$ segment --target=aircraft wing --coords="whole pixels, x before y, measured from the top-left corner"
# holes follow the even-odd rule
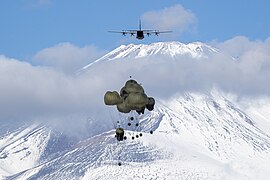
[[[174,31],[172,31],[156,31],[159,33],[170,33]]]
[[[124,35],[129,34],[133,35],[137,33],[137,30],[124,30],[120,31],[109,31],[107,32],[116,33],[120,33]]]
[[[153,34],[157,35],[163,33],[170,33],[173,31],[166,31],[152,30],[143,30],[144,34],[151,35],[149,34]]]

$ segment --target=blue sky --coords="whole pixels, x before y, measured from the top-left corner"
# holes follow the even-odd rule
[[[251,40],[264,40],[270,36],[270,12],[268,8],[270,6],[270,2],[265,0],[256,1],[254,0],[239,0],[235,1],[231,0],[222,1],[206,0],[166,0],[128,1],[124,0],[110,1],[101,0],[97,1],[81,0],[76,1],[66,0],[6,0],[1,1],[0,12],[0,19],[1,23],[0,34],[0,54],[24,60],[29,60],[39,51],[46,48],[52,47],[60,43],[68,42],[77,47],[82,47],[90,45],[95,47],[99,50],[109,51],[115,48],[121,44],[136,43],[147,43],[168,40],[174,40],[184,42],[200,41],[204,42],[219,41],[223,41],[241,35],[246,37]],[[119,34],[111,34],[106,31],[113,30],[132,29],[137,28],[138,23],[138,19],[147,19],[144,15],[150,12],[155,14],[157,19],[161,18],[165,19],[169,12],[164,11],[177,6],[182,6],[185,11],[192,14],[194,18],[182,20],[189,24],[181,31],[176,30],[182,25],[172,26],[175,35],[163,35],[159,37],[151,37],[141,41],[128,37],[123,37]],[[147,22],[143,20],[143,28],[153,28],[157,27],[163,30],[168,30],[169,26],[162,27],[162,23],[156,26],[154,22],[150,23],[153,17],[149,16]],[[167,21],[173,20],[170,15]]]

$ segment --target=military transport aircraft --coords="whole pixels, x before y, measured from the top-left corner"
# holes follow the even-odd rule
[[[125,36],[127,34],[131,34],[129,35],[134,36],[136,33],[136,38],[140,40],[144,39],[144,35],[146,34],[148,36],[152,35],[150,34],[155,34],[157,36],[162,33],[170,33],[173,31],[167,31],[151,30],[142,30],[141,25],[141,20],[139,20],[139,29],[137,30],[130,30],[114,31],[110,31],[108,32],[116,33],[120,33]]]

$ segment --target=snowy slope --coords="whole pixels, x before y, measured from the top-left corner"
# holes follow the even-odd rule
[[[21,128],[7,134],[0,138],[0,175],[11,175],[33,167],[37,165],[43,153],[47,143],[50,135],[50,131],[45,127],[41,127],[35,124],[30,126]]]
[[[257,177],[262,179],[269,175],[267,167],[270,165],[270,136],[257,128],[254,120],[249,117],[242,111],[224,97],[217,90],[211,93],[200,94],[196,93],[189,93],[176,97],[169,101],[159,102],[155,111],[140,117],[141,125],[143,136],[134,140],[130,139],[134,132],[128,130],[127,134],[128,140],[117,144],[113,131],[105,132],[101,134],[85,140],[79,143],[70,150],[64,153],[58,157],[35,168],[29,170],[21,174],[17,174],[12,178],[23,179],[29,178],[58,179],[144,179],[175,179],[240,179],[255,178],[256,174],[261,173]],[[123,165],[119,167],[118,165],[119,157]],[[149,134],[150,129],[154,130],[154,135]]]
[[[246,100],[242,103],[241,104],[242,107],[249,116],[255,119],[258,126],[259,127],[264,131],[269,133],[270,131],[270,99],[266,97],[264,98],[249,101]]]
[[[189,93],[164,103],[159,102],[158,110],[150,115],[149,119],[156,118],[158,125],[154,135],[144,135],[142,139],[142,143],[153,145],[163,150],[163,154],[170,154],[170,156],[154,162],[134,163],[129,161],[123,169],[113,166],[107,165],[95,168],[90,168],[85,176],[85,179],[89,178],[98,179],[109,179],[110,175],[117,179],[137,179],[166,179],[233,179],[263,179],[267,178],[269,174],[268,169],[270,157],[269,153],[270,147],[270,137],[257,128],[253,121],[243,112],[225,98],[219,93],[215,91],[209,94],[203,94]],[[149,126],[150,122],[146,120],[143,124],[145,131],[149,131]],[[101,174],[99,173],[108,171],[108,173]],[[160,121],[158,119],[162,117]]]
[[[12,131],[7,132],[1,137],[0,142],[0,178],[16,174],[32,168],[57,156],[70,147],[74,144],[73,138],[69,138],[62,134],[54,130],[47,126],[35,123],[31,125],[24,125],[21,127]]]

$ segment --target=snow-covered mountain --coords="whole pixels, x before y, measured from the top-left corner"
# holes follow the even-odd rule
[[[0,143],[0,178],[6,176],[19,173],[32,168],[38,165],[43,162],[45,162],[49,159],[54,158],[59,153],[65,150],[70,147],[74,143],[73,139],[67,137],[61,133],[54,131],[47,126],[35,123],[31,125],[23,125],[23,126],[5,134],[1,136]]]
[[[155,110],[139,116],[134,113],[126,115],[116,113],[111,115],[112,120],[115,124],[118,120],[126,130],[127,141],[116,142],[114,126],[111,130],[89,137],[77,142],[63,135],[44,125],[33,125],[20,128],[2,135],[0,142],[0,174],[7,179],[144,179],[256,179],[267,179],[270,174],[268,170],[270,163],[270,132],[266,132],[267,128],[261,128],[263,124],[269,128],[269,121],[260,117],[269,117],[266,113],[255,108],[251,110],[232,100],[220,90],[213,90],[203,92],[188,92],[176,94],[167,99],[157,99]],[[189,56],[196,59],[206,58],[213,53],[218,53],[218,50],[202,43],[191,43],[186,45],[176,42],[167,42],[148,45],[133,45],[121,46],[94,62],[97,63],[126,58],[131,60],[145,56],[159,55],[169,58]],[[139,127],[126,125],[131,115],[140,122]],[[92,71],[90,67],[95,68],[92,63],[84,67],[82,71]],[[142,137],[131,139],[142,132]],[[99,119],[101,124],[106,119]],[[149,131],[155,131],[151,135]],[[118,166],[119,161],[122,165]]]
[[[217,53],[218,49],[212,47],[206,44],[200,42],[196,42],[187,44],[185,44],[178,42],[160,42],[156,43],[153,43],[149,45],[142,44],[136,45],[132,44],[126,45],[122,45],[114,50],[110,52],[102,57],[91,63],[82,68],[81,71],[83,71],[87,69],[97,62],[107,61],[120,59],[124,58],[128,58],[133,59],[153,56],[157,55],[159,56],[170,57],[185,56],[189,56],[192,58],[196,58],[196,59],[208,57],[209,54]]]
[[[0,171],[1,175],[7,175],[14,174],[32,167],[37,165],[44,151],[44,147],[48,142],[50,135],[50,131],[47,131],[45,127],[38,127],[35,125],[31,125],[31,126],[19,129],[13,132],[7,134],[1,137],[0,144],[0,161],[1,159],[0,167]]]

